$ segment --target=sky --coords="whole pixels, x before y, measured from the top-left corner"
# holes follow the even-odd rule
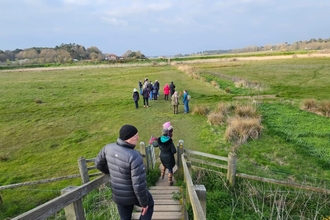
[[[119,56],[123,54],[128,50],[141,52],[146,56],[162,56],[197,53],[208,50],[220,50],[235,49],[253,46],[273,45],[320,38],[325,39],[330,38],[330,0],[161,0],[65,0],[0,0],[0,50],[6,50],[25,49],[33,47],[48,47],[53,48],[62,44],[76,43],[87,48],[94,46],[104,53],[113,53]]]

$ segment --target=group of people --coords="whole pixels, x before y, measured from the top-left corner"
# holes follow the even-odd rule
[[[148,220],[152,219],[154,208],[154,200],[147,188],[146,176],[146,172],[142,156],[139,152],[134,149],[138,143],[139,137],[137,128],[133,125],[125,124],[119,129],[119,137],[116,142],[105,145],[98,154],[95,161],[96,168],[100,170],[102,173],[110,175],[110,184],[112,192],[112,200],[116,203],[119,215],[121,220],[130,220],[135,205],[140,206],[142,210],[140,219],[144,220]],[[151,143],[156,147],[159,147],[161,151],[160,158],[162,163],[161,174],[161,178],[164,178],[165,170],[168,169],[168,177],[169,185],[173,186],[173,168],[175,165],[175,161],[174,154],[176,153],[176,149],[172,140],[173,128],[169,121],[163,124],[162,134],[160,137],[153,139]]]
[[[160,84],[156,79],[154,84],[146,78],[145,77],[144,83],[140,79],[138,83],[140,91],[138,91],[135,87],[133,90],[133,94],[132,96],[135,104],[136,110],[139,106],[138,101],[139,103],[140,95],[143,97],[143,103],[144,107],[149,108],[149,100],[157,100],[159,96],[159,92]],[[173,107],[173,112],[174,114],[178,114],[179,99],[182,94],[183,92],[183,97],[182,100],[184,107],[184,113],[188,113],[189,111],[189,97],[187,90],[182,90],[184,91],[179,94],[175,89],[176,87],[172,80],[170,84],[165,84],[164,89],[163,87],[164,96],[164,100],[169,100],[170,96],[171,104]]]

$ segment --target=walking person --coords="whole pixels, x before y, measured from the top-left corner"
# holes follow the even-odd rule
[[[184,90],[183,93],[183,99],[184,109],[184,113],[189,113],[189,103],[188,94],[187,90]]]
[[[153,99],[156,100],[157,100],[158,96],[159,84],[158,80],[155,80],[155,83],[153,85]]]
[[[172,139],[169,135],[169,130],[166,128],[162,130],[162,136],[160,136],[157,140],[153,142],[153,146],[155,147],[159,147],[161,152],[160,153],[160,159],[162,163],[161,172],[161,178],[164,179],[166,169],[168,169],[168,182],[169,186],[173,186],[173,168],[175,165],[175,161],[174,154],[176,153],[176,149]]]
[[[148,87],[145,87],[142,92],[143,100],[144,104],[145,105],[143,106],[148,108],[149,106],[148,102],[149,98],[149,91]]]
[[[142,89],[143,85],[141,81],[142,80],[139,80],[138,84],[139,86],[141,96],[142,94]]]
[[[168,136],[172,138],[173,136],[173,127],[170,122],[169,120],[167,123],[166,121],[163,125],[163,129],[167,129],[169,131]]]
[[[152,81],[150,81],[147,86],[149,90],[149,99],[152,100],[153,98],[153,86]]]
[[[163,89],[164,93],[164,100],[168,100],[169,95],[170,91],[170,88],[168,84],[166,84]]]
[[[133,95],[132,96],[135,103],[135,106],[137,110],[138,108],[138,102],[140,98],[139,99],[139,94],[136,88],[134,88],[133,91]]]
[[[141,154],[134,149],[139,140],[138,129],[132,125],[126,124],[121,127],[119,133],[119,137],[115,143],[111,143],[104,146],[96,157],[95,164],[97,169],[106,174],[110,174],[110,184],[112,192],[112,200],[116,203],[119,215],[121,220],[131,220],[134,205],[140,206],[142,209],[140,220],[151,220],[154,209],[154,200],[147,188],[146,175],[145,168]]]
[[[173,112],[174,114],[178,114],[178,110],[179,100],[178,92],[176,90],[171,98],[171,104],[173,107]]]
[[[158,87],[157,88],[157,97],[159,97],[160,82],[159,84],[159,82],[156,78],[154,86]]]
[[[173,82],[172,80],[169,86],[170,88],[170,94],[172,98],[172,94],[173,95],[175,91],[175,87],[176,87]]]

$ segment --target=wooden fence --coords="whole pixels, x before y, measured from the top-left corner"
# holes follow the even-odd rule
[[[194,165],[192,164],[203,164],[218,169],[227,170],[222,174],[226,175],[229,183],[234,186],[236,177],[251,179],[269,183],[283,185],[321,193],[330,194],[330,190],[322,188],[307,186],[300,184],[260,177],[236,172],[237,155],[233,153],[229,153],[227,157],[218,156],[196,151],[188,150],[183,147],[184,142],[180,139],[177,151],[177,156],[178,176],[185,180],[187,191],[187,202],[191,204],[194,216],[194,219],[198,219],[201,220],[206,219],[206,191],[204,185],[194,185],[191,178],[191,169]],[[65,209],[66,219],[74,219],[85,220],[84,211],[82,203],[82,198],[94,189],[109,181],[109,175],[103,175],[90,182],[90,177],[101,175],[101,172],[93,173],[89,173],[89,171],[95,169],[94,163],[95,159],[84,159],[82,156],[78,161],[80,176],[84,185],[77,187],[68,187],[62,190],[62,195],[46,203],[16,217],[12,220],[28,220],[32,219],[37,220],[45,219],[55,214],[62,209]],[[140,151],[145,153],[144,155],[147,159],[147,168],[151,169],[155,168],[155,161],[157,158],[153,148],[146,147],[142,141],[140,144]],[[92,163],[92,166],[87,165]]]

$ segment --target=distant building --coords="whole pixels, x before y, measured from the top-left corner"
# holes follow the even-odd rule
[[[118,59],[117,55],[113,54],[110,54],[105,56],[105,60],[117,60]]]

